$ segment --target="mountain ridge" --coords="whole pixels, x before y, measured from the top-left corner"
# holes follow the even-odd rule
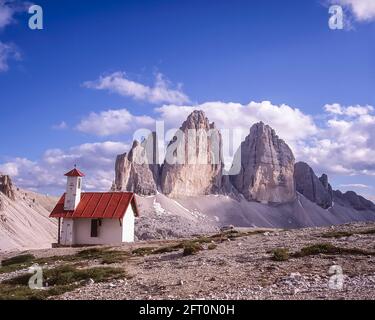
[[[186,164],[188,152],[183,155],[184,164],[164,162],[160,164],[153,162],[158,151],[156,133],[154,132],[142,142],[134,141],[132,147],[129,152],[117,157],[115,169],[115,189],[119,191],[133,191],[140,195],[154,195],[160,192],[173,198],[216,194],[227,195],[243,195],[247,200],[268,203],[285,203],[294,201],[298,192],[314,203],[326,209],[331,207],[335,197],[342,205],[350,203],[352,207],[375,210],[375,205],[370,201],[352,191],[344,194],[337,190],[332,190],[327,174],[317,177],[312,169],[307,163],[301,162],[295,163],[295,158],[291,149],[276,133],[270,126],[261,122],[252,125],[248,134],[235,154],[232,166],[237,162],[240,166],[239,172],[234,175],[223,175],[223,168],[222,141],[220,131],[216,128],[214,123],[210,123],[202,110],[194,110],[180,128],[181,132],[186,135],[188,129],[198,129],[207,134],[208,130],[214,130],[217,134],[218,158],[215,164],[210,163],[211,141],[208,135],[199,136],[196,144],[187,146],[186,138],[182,143],[178,140],[174,153],[182,146],[182,150],[193,149],[195,159],[202,155],[198,152],[199,139],[208,141],[207,146],[207,165],[196,165]],[[215,170],[206,176],[200,166],[211,166],[215,165]],[[191,191],[192,187],[185,187],[188,183],[193,185],[198,180],[198,190]],[[202,174],[205,179],[205,188],[199,188]],[[171,146],[177,139],[176,134],[167,146]],[[197,170],[199,178],[194,179],[190,178]],[[150,186],[143,192],[144,186]],[[130,156],[137,153],[138,157]],[[207,177],[211,184],[207,184]],[[136,169],[140,172],[135,175]]]
[[[52,243],[56,241],[57,233],[57,222],[49,218],[49,213],[57,202],[57,198],[41,195],[37,193],[16,188],[13,184],[10,177],[0,174],[0,253],[17,250],[22,250],[34,248],[50,248]]]
[[[251,128],[249,134],[241,144],[235,155],[233,163],[239,165],[240,170],[233,176],[218,174],[220,178],[202,192],[200,180],[194,178],[201,175],[207,183],[207,171],[198,166],[163,164],[158,167],[157,176],[153,175],[148,161],[139,166],[148,172],[147,176],[138,175],[136,179],[126,181],[132,187],[128,190],[121,184],[116,184],[117,191],[134,191],[148,185],[153,185],[152,192],[138,193],[137,199],[140,206],[141,216],[136,223],[136,237],[144,240],[156,238],[181,237],[219,229],[226,225],[247,227],[296,228],[336,225],[356,221],[375,221],[375,204],[352,192],[333,191],[326,174],[318,177],[307,163],[299,162],[295,163],[293,152],[271,127],[263,123],[256,123]],[[186,128],[198,128],[206,131],[215,127],[205,116],[202,111],[194,111],[180,128],[186,133]],[[142,148],[141,153],[149,160],[154,153],[156,134],[152,133],[144,142],[135,144],[135,148]],[[178,184],[172,184],[173,193],[163,191],[165,186],[161,182],[162,170],[167,170],[175,177],[180,180]],[[123,175],[128,177],[137,165],[116,161],[116,177]],[[189,192],[184,186],[186,176],[192,181],[198,181],[197,192]],[[222,154],[219,153],[219,168],[223,168]],[[169,145],[177,141],[173,138]],[[125,171],[119,173],[118,168]],[[219,140],[220,147],[223,141]],[[181,144],[185,150],[186,145]],[[193,143],[193,149],[197,146]]]

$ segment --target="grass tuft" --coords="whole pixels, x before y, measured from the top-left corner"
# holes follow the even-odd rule
[[[109,248],[89,248],[91,249],[86,249],[78,252],[74,257],[77,259],[94,260],[100,260],[102,265],[103,264],[109,264],[120,263],[124,262],[127,258],[128,257],[128,253],[124,251],[112,250],[107,249]]]
[[[302,248],[300,251],[293,254],[293,257],[298,257],[296,258],[322,254],[331,255],[339,254],[344,255],[375,255],[375,252],[372,252],[357,248],[347,248],[337,247],[329,243],[318,243],[320,244],[316,244]]]
[[[218,244],[230,240],[234,240],[238,238],[254,235],[260,234],[264,233],[264,230],[258,230],[252,231],[242,232],[235,230],[231,230],[208,236],[204,236],[198,237],[192,240],[186,240],[176,244],[159,248],[151,247],[146,247],[138,248],[132,251],[132,254],[138,256],[145,256],[155,254],[160,254],[174,252],[182,249],[186,253],[194,250],[197,246],[202,247],[201,244],[209,244],[207,249],[212,250],[216,248]]]
[[[25,254],[21,255],[15,256],[14,257],[7,259],[2,260],[1,262],[1,266],[8,266],[20,264],[28,263],[35,259],[35,256],[34,256],[30,254]]]
[[[100,267],[84,269],[79,269],[70,265],[66,265],[44,270],[43,275],[43,284],[48,286],[41,290],[31,290],[28,286],[28,284],[31,274],[24,274],[8,280],[4,281],[0,284],[0,299],[12,299],[10,300],[19,299],[25,300],[34,299],[45,299],[51,296],[63,294],[63,293],[85,285],[85,280],[92,279],[96,282],[103,282],[126,277],[126,273],[123,269],[107,267]]]
[[[8,273],[24,269],[29,267],[33,264],[33,260],[36,258],[33,255],[29,254],[23,254],[25,255],[20,255],[7,259],[2,260],[0,270],[0,274]]]
[[[285,261],[289,260],[290,256],[289,251],[287,248],[278,248],[272,251],[273,254],[271,259],[274,261]]]
[[[183,255],[184,256],[194,255],[196,254],[200,251],[204,249],[203,248],[201,244],[196,242],[187,242],[184,244]]]
[[[176,245],[164,247],[158,248],[160,249],[156,249],[151,253],[154,254],[160,254],[174,252],[180,250],[181,248],[180,244],[179,244],[177,245]]]
[[[375,234],[375,229],[366,229],[368,230],[352,231],[332,231],[322,234],[321,237],[326,238],[334,238],[349,237],[355,234],[366,235]]]
[[[143,247],[135,249],[132,252],[133,255],[140,256],[146,256],[152,254],[155,250],[157,248],[153,247]]]
[[[352,232],[338,231],[333,231],[325,233],[321,236],[324,238],[336,238],[349,237],[353,235],[353,233]]]

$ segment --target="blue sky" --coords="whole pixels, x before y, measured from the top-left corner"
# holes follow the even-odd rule
[[[344,6],[347,21],[351,20],[351,27],[344,30],[331,30],[328,26],[328,1],[318,0],[233,0],[188,0],[134,1],[74,0],[36,1],[44,10],[44,30],[32,30],[28,28],[29,14],[22,9],[25,2],[0,0],[0,42],[8,48],[2,56],[7,68],[0,69],[0,103],[1,117],[0,171],[10,171],[19,185],[45,192],[59,192],[63,185],[58,170],[64,170],[76,162],[95,176],[90,183],[92,188],[106,188],[111,178],[113,154],[126,151],[136,124],[149,124],[148,120],[160,118],[177,126],[180,119],[175,119],[173,111],[181,105],[194,108],[209,102],[221,102],[207,112],[211,120],[221,121],[219,110],[228,110],[228,118],[231,113],[231,102],[240,104],[238,118],[242,113],[250,119],[268,121],[294,147],[299,159],[309,161],[318,173],[329,172],[335,187],[349,188],[366,195],[373,195],[375,166],[372,156],[375,115],[371,106],[375,106],[375,15],[371,0],[359,0],[365,7],[359,7],[350,0],[330,1]],[[127,110],[125,122],[130,121],[124,128],[113,133],[82,126],[82,121],[96,119],[98,128],[103,118],[114,116],[107,110]],[[283,121],[273,120],[284,103],[290,108],[290,118]],[[1,14],[7,6],[12,8],[11,19],[1,25]],[[310,135],[294,136],[293,132],[304,130],[304,126],[298,127],[294,122],[305,124]],[[355,128],[356,139],[346,139],[348,125]],[[251,107],[262,111],[248,111],[245,107],[252,101],[259,103]],[[131,91],[134,84],[141,85],[141,93]],[[362,151],[350,158],[352,147]],[[296,108],[310,120],[303,119],[295,112]],[[60,158],[54,163],[45,153]],[[321,149],[325,146],[331,151],[322,155]],[[155,89],[162,88],[163,98],[154,98],[161,93]],[[96,167],[94,159],[97,155],[101,160]],[[270,101],[272,107],[267,107],[262,101]],[[339,108],[331,108],[332,104],[339,104]],[[155,109],[164,106],[163,112]],[[170,94],[178,95],[170,100]],[[322,165],[328,158],[330,163]],[[288,122],[291,126],[281,126]],[[345,154],[340,153],[347,147]],[[346,141],[350,146],[342,145]],[[89,118],[94,111],[94,118]]]

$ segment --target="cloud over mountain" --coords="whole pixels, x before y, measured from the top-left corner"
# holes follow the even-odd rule
[[[375,20],[375,1],[371,0],[330,0],[331,5],[332,4],[337,4],[342,5],[348,8],[353,14],[356,20],[362,22]]]
[[[164,103],[177,104],[181,104],[189,102],[188,96],[181,91],[181,86],[179,86],[175,89],[170,88],[170,84],[161,73],[156,74],[155,86],[151,87],[129,79],[124,72],[116,72],[106,76],[101,76],[97,81],[88,81],[83,84],[86,88],[101,90],[107,90],[111,92],[116,93],[122,96],[130,97],[136,100],[144,101],[155,104]]]
[[[268,101],[245,104],[220,102],[209,102],[198,105],[187,105],[181,106],[170,104],[154,109],[154,116],[148,115],[136,116],[126,109],[112,109],[96,113],[92,113],[82,119],[76,127],[80,131],[101,137],[125,134],[127,142],[133,140],[133,133],[139,129],[155,130],[155,121],[164,121],[166,130],[179,127],[183,120],[194,110],[203,110],[209,119],[221,130],[240,129],[244,138],[249,132],[250,126],[257,122],[262,121],[275,129],[278,133],[291,147],[298,161],[306,161],[319,173],[342,175],[360,175],[375,176],[375,116],[374,107],[367,105],[344,106],[337,103],[324,105],[324,115],[318,118],[304,113],[299,109],[286,105],[275,105]],[[94,190],[104,190],[110,187],[113,177],[113,166],[116,155],[129,151],[129,144],[108,141],[84,144],[66,150],[56,149],[48,149],[39,161],[34,162],[27,159],[15,158],[0,166],[0,170],[15,177],[16,183],[26,188],[39,189],[61,188],[64,182],[61,176],[64,171],[77,164],[88,172],[87,187]],[[225,157],[226,162],[231,163],[231,157]]]
[[[126,109],[119,109],[115,110],[111,109],[110,110],[99,112],[101,113],[92,113],[83,119],[81,121],[77,126],[77,128],[79,131],[100,136],[106,136],[120,134],[129,132],[138,128],[148,127],[154,123],[154,119],[148,116],[137,116],[133,115]]]
[[[4,43],[0,41],[0,72],[4,72],[8,70],[9,68],[9,60],[13,59],[18,60],[20,59],[20,54],[16,48],[13,44],[5,43]]]
[[[0,31],[1,31],[11,24],[15,22],[14,15],[19,12],[25,11],[27,6],[27,2],[15,0],[0,0]],[[7,43],[0,41],[0,73],[9,70],[9,60],[15,59],[16,60],[20,60],[21,56],[16,46],[12,43]]]
[[[87,175],[84,188],[88,190],[109,190],[114,177],[114,162],[117,154],[128,150],[129,145],[119,142],[107,141],[96,143],[88,143],[72,147],[67,150],[57,149],[50,149],[45,152],[41,159],[37,161],[33,161],[23,158],[14,158],[3,164],[0,164],[0,172],[6,173],[12,176],[16,184],[30,190],[36,190],[46,192],[60,193],[64,188],[66,181],[63,174],[77,164]]]
[[[299,140],[310,136],[316,133],[318,129],[315,124],[312,117],[303,113],[302,111],[284,104],[280,105],[275,105],[268,101],[252,102],[245,105],[239,103],[213,102],[208,102],[198,105],[185,106],[165,105],[156,109],[160,116],[161,120],[164,120],[168,126],[178,127],[181,122],[194,110],[200,110],[204,111],[208,118],[216,124],[219,129],[231,129],[238,128],[242,130],[244,135],[248,135],[251,125],[257,122],[262,121],[275,129],[283,139],[292,144]]]
[[[325,110],[328,112],[326,121],[317,134],[311,137],[303,143],[297,151],[297,157],[307,161],[314,166],[324,171],[340,174],[347,174],[352,175],[356,174],[375,175],[375,115],[373,106],[351,106],[345,107],[338,104],[325,105]]]

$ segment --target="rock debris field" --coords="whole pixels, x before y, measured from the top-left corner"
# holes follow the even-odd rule
[[[184,240],[152,241],[129,244],[118,247],[104,247],[89,248],[94,254],[88,258],[82,252],[85,248],[67,248],[42,250],[27,252],[43,262],[46,269],[63,264],[73,265],[79,269],[85,269],[90,267],[122,269],[124,276],[101,280],[88,279],[64,293],[46,296],[47,299],[69,300],[92,299],[104,300],[123,299],[225,299],[297,299],[375,299],[375,223],[357,223],[333,227],[301,229],[297,230],[253,229],[237,229],[218,234],[212,234]],[[0,273],[0,281],[4,282],[24,273],[26,268]],[[0,288],[0,298],[9,298],[9,287],[2,284]],[[99,256],[104,249],[106,255]],[[8,297],[3,293],[7,290]],[[61,261],[56,257],[61,255]]]

